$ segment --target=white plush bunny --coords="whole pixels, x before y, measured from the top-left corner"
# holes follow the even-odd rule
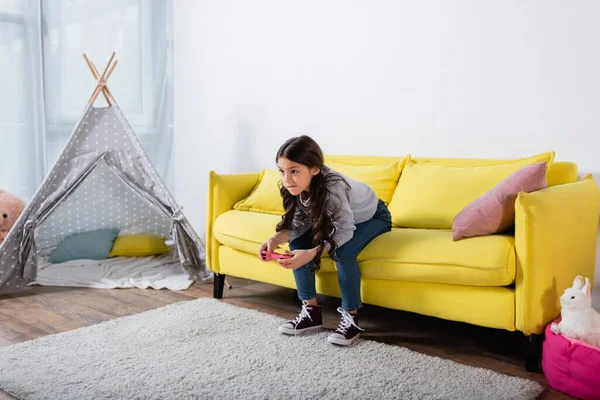
[[[565,289],[564,293],[560,299],[562,308],[561,313],[562,320],[557,324],[552,322],[551,331],[557,334],[563,334],[568,337],[580,340],[594,346],[600,347],[600,313],[596,312],[592,307],[592,303],[590,283],[589,279],[577,276],[573,283],[573,287]]]

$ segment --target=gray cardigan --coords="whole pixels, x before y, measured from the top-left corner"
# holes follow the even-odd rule
[[[373,217],[377,209],[378,199],[372,188],[363,182],[354,180],[325,166],[322,171],[325,174],[335,174],[342,177],[349,184],[350,188],[341,180],[331,182],[329,187],[330,195],[327,204],[327,212],[332,215],[334,230],[332,237],[338,247],[340,247],[352,238],[357,224],[367,221]],[[302,201],[299,194],[296,198],[296,208],[291,229],[283,230],[288,234],[291,241],[301,236],[311,228],[312,224],[307,203]],[[325,243],[327,250],[331,247],[329,243]]]

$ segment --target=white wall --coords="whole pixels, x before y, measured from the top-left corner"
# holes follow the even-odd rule
[[[276,150],[286,138],[303,132],[314,137],[328,153],[498,158],[516,158],[550,150],[557,151],[557,159],[578,162],[580,174],[595,173],[600,183],[600,76],[600,1],[590,0],[571,2],[552,0],[444,1],[389,1],[309,0],[298,2],[275,0],[188,0],[175,0],[175,146],[176,196],[199,233],[204,231],[207,175],[210,168],[224,174],[273,167]],[[596,280],[600,283],[600,270],[597,266]]]

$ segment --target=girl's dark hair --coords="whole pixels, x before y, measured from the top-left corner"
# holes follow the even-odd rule
[[[310,168],[317,167],[320,171],[317,175],[313,176],[310,185],[310,194],[309,213],[312,224],[313,244],[318,247],[314,262],[316,267],[315,272],[321,268],[321,258],[325,241],[329,242],[331,246],[329,252],[331,257],[335,259],[335,251],[338,247],[331,236],[334,229],[332,217],[327,211],[327,203],[330,195],[329,186],[333,181],[344,180],[341,176],[334,174],[327,174],[323,173],[324,158],[321,148],[311,137],[305,135],[289,139],[281,146],[277,153],[276,162],[282,157]],[[297,197],[291,194],[280,181],[278,185],[283,200],[284,214],[281,221],[276,225],[276,232],[291,228],[297,205]]]

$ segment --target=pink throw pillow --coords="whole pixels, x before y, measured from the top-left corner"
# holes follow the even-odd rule
[[[452,240],[455,241],[461,238],[499,233],[507,230],[514,224],[515,212],[514,208],[516,199],[519,192],[532,192],[547,187],[546,172],[546,162],[544,161],[523,167],[509,176],[461,210],[454,218],[453,225]]]

